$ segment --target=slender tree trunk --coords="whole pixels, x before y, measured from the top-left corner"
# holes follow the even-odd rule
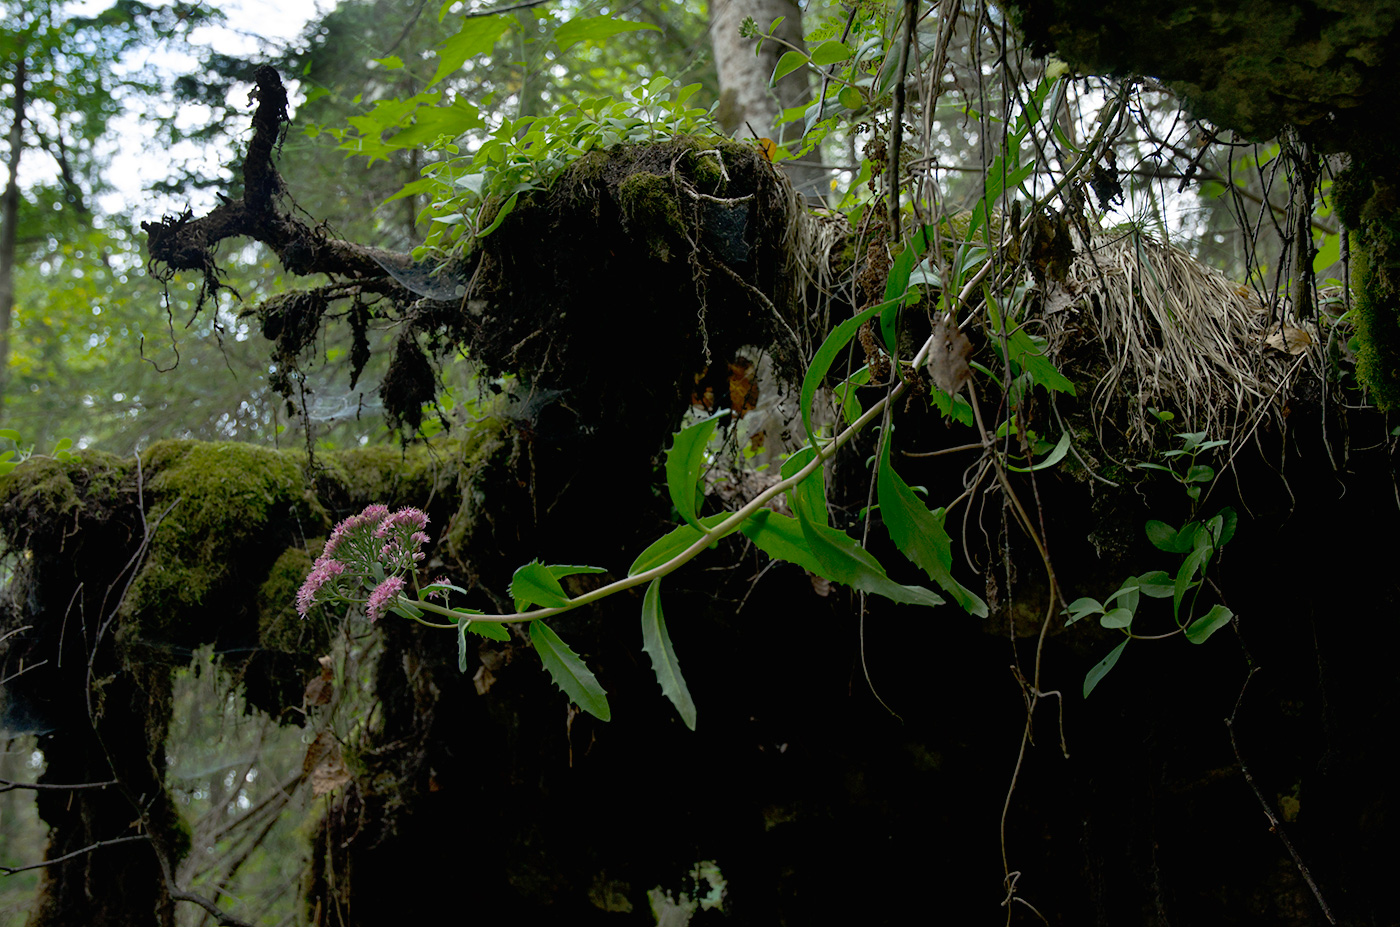
[[[12,123],[9,134],[8,181],[0,203],[0,412],[2,412],[9,379],[11,323],[15,301],[14,274],[20,193],[18,175],[23,149],[23,131],[25,114],[27,69],[24,57],[20,56],[17,61],[13,80],[14,92],[12,108]]]
[[[802,67],[769,87],[769,81],[781,56],[794,46],[804,50],[801,8],[791,0],[711,0],[709,8],[709,28],[721,93],[718,117],[722,128],[729,134],[773,139],[784,144],[797,145],[804,127],[801,120],[776,127],[782,110],[811,102],[809,71]],[[790,164],[784,167],[795,186],[809,195],[818,195],[819,178],[826,173],[822,169]],[[752,19],[761,35],[772,31],[777,40],[765,40],[756,56],[755,39],[741,37],[740,30],[746,19]],[[772,30],[773,21],[783,18],[776,30]]]

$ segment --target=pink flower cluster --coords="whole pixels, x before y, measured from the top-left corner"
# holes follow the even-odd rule
[[[303,618],[317,604],[338,600],[364,604],[371,621],[378,621],[408,587],[403,575],[413,572],[424,556],[420,545],[431,541],[425,530],[429,517],[418,508],[406,507],[392,513],[384,505],[371,505],[358,514],[342,521],[335,528],[297,595],[297,610]],[[364,589],[371,589],[368,598],[364,597]]]

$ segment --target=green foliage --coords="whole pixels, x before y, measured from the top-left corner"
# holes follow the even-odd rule
[[[1128,639],[1140,636],[1132,630],[1142,596],[1172,600],[1172,619],[1177,629],[1170,634],[1181,633],[1191,644],[1200,644],[1233,620],[1233,612],[1222,604],[1214,604],[1205,614],[1194,618],[1198,599],[1210,567],[1226,544],[1234,537],[1238,518],[1233,508],[1226,506],[1208,519],[1187,521],[1179,529],[1157,519],[1148,520],[1145,525],[1146,538],[1159,551],[1184,557],[1174,573],[1158,570],[1124,580],[1119,589],[1102,602],[1086,596],[1075,600],[1065,608],[1065,626],[1098,614],[1100,626],[1122,631]],[[1160,453],[1169,464],[1139,463],[1138,468],[1168,472],[1182,485],[1194,509],[1201,495],[1201,487],[1214,479],[1214,469],[1196,462],[1198,455],[1229,443],[1222,440],[1208,440],[1203,432],[1177,434],[1182,446]],[[1126,644],[1126,639],[1086,675],[1082,691],[1086,698],[1118,661]],[[1170,413],[1152,411],[1164,423],[1173,419]]]
[[[682,719],[690,730],[696,730],[696,707],[681,672],[677,656],[666,627],[660,599],[661,578],[657,578],[649,584],[644,596],[642,610],[643,649],[650,657],[659,683],[665,696],[674,704]]]
[[[579,656],[573,651],[542,621],[530,622],[529,633],[531,642],[540,656],[552,679],[574,704],[603,721],[610,721],[611,714],[604,690]]]
[[[7,428],[0,428],[0,447],[7,443],[11,446],[0,452],[0,476],[9,473],[17,466],[34,456],[34,445],[23,445],[20,432]],[[74,442],[66,438],[58,442],[48,456],[53,459],[62,462],[70,461],[74,457],[69,449]]]
[[[893,435],[886,435],[882,441],[877,480],[881,517],[893,541],[906,556],[923,570],[968,613],[984,618],[988,616],[987,603],[952,578],[952,541],[943,526],[942,514],[931,512],[895,471],[889,462]]]
[[[696,517],[696,498],[700,490],[699,481],[705,462],[706,448],[721,418],[728,414],[728,410],[722,410],[676,433],[672,448],[667,452],[666,469],[668,490],[674,507],[684,522],[694,527],[700,527]]]

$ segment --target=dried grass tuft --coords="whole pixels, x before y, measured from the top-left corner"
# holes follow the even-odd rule
[[[1303,363],[1266,347],[1270,316],[1249,291],[1182,251],[1135,230],[1094,235],[1089,248],[1081,248],[1066,284],[1074,299],[1068,308],[1047,313],[1046,324],[1052,353],[1062,353],[1087,335],[1100,343],[1108,366],[1089,399],[1101,443],[1105,421],[1119,421],[1129,445],[1148,446],[1153,442],[1149,407],[1174,411],[1181,431],[1205,431],[1213,438],[1241,438],[1260,414],[1277,414],[1290,382]]]

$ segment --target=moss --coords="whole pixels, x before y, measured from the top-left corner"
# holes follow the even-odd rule
[[[1400,410],[1400,292],[1396,282],[1400,277],[1400,223],[1371,221],[1361,236],[1362,246],[1354,254],[1358,281],[1355,305],[1358,380],[1369,390],[1373,401],[1380,408],[1387,411]]]
[[[325,522],[325,514],[308,494],[304,475],[295,455],[244,444],[168,441],[155,444],[143,456],[147,518],[152,530],[148,556],[123,606],[124,613],[137,617],[146,638],[211,641],[219,631],[209,627],[210,621],[229,617],[223,598],[263,572],[258,567],[284,546],[298,528],[316,530]]]
[[[624,180],[617,191],[624,225],[633,236],[645,242],[649,254],[666,263],[686,235],[684,218],[679,207],[677,185],[671,177],[640,171]]]
[[[11,543],[17,546],[27,546],[33,541],[60,550],[67,536],[75,531],[79,522],[105,522],[122,506],[122,487],[131,480],[134,468],[132,460],[98,452],[86,452],[66,460],[31,458],[0,478],[0,529]]]
[[[311,552],[299,547],[290,547],[275,562],[258,590],[257,597],[259,644],[263,649],[288,653],[324,653],[329,645],[330,638],[323,621],[302,620],[295,608],[296,596],[314,562]]]
[[[1336,210],[1348,228],[1355,230],[1351,252],[1355,268],[1355,293],[1354,316],[1356,324],[1358,380],[1369,390],[1373,401],[1384,410],[1400,409],[1400,146],[1389,136],[1373,140],[1352,153],[1351,162],[1335,184]]]

